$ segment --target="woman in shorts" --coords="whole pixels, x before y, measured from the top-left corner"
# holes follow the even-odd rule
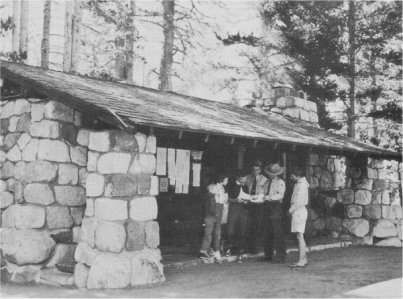
[[[308,192],[309,185],[305,177],[301,168],[295,167],[291,175],[291,179],[296,182],[293,192],[291,200],[291,204],[289,212],[292,216],[291,225],[291,232],[296,234],[296,236],[298,243],[299,259],[297,263],[290,266],[303,267],[307,265],[306,249],[306,244],[304,238],[305,226],[307,218],[307,212],[306,205],[308,204],[308,200],[309,190]]]

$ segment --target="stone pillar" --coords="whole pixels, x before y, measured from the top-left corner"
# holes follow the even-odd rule
[[[134,136],[120,131],[89,132],[88,173],[86,184],[86,205],[85,216],[82,222],[81,237],[75,255],[77,263],[75,270],[75,282],[77,287],[85,287],[93,289],[106,288],[118,288],[163,282],[165,279],[161,262],[161,254],[159,248],[159,225],[156,221],[158,208],[155,196],[158,194],[158,179],[154,176],[156,165],[156,138],[139,133]]]
[[[81,114],[55,101],[46,101],[35,99],[18,99],[13,101],[2,102],[1,121],[0,153],[1,159],[0,203],[2,224],[1,235],[2,262],[6,263],[8,272],[12,281],[23,282],[41,279],[40,269],[52,267],[59,263],[74,262],[73,230],[81,225],[85,202],[85,190],[83,185],[87,161],[87,149],[85,144],[78,143],[76,138],[81,122]]]

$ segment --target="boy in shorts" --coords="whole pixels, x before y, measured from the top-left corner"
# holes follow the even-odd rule
[[[305,177],[301,168],[295,167],[291,175],[291,179],[297,183],[294,186],[293,192],[291,200],[291,206],[288,212],[292,215],[291,228],[291,232],[296,233],[296,237],[298,242],[299,259],[297,263],[290,266],[303,267],[307,265],[306,250],[306,244],[304,238],[305,226],[307,218],[307,212],[306,205],[308,204],[309,190],[308,192],[309,185]]]

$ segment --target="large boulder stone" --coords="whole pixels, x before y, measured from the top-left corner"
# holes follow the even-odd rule
[[[130,283],[131,279],[131,267],[130,260],[127,258],[114,255],[110,254],[99,254],[96,258],[89,272],[87,283],[87,287],[90,289],[115,288],[123,288],[127,287]]]
[[[99,198],[95,200],[95,209],[94,214],[97,218],[108,221],[115,221],[126,220],[128,217],[128,206],[127,201],[123,200],[103,198]]]
[[[97,226],[95,234],[95,244],[97,248],[102,251],[117,252],[115,253],[121,252],[125,244],[126,238],[126,233],[123,224],[116,223],[110,222],[100,222]]]
[[[71,161],[76,164],[80,166],[86,166],[87,164],[87,150],[85,147],[79,146],[72,146],[71,148],[70,146],[70,151]]]
[[[126,174],[116,174],[112,176],[109,183],[111,187],[111,192],[110,196],[122,197],[127,196],[132,196],[136,194],[138,185],[137,182],[136,177],[132,175]]]
[[[367,219],[371,219],[373,220],[380,219],[381,217],[381,205],[369,205],[363,207],[363,217]]]
[[[39,141],[38,150],[38,159],[43,160],[59,162],[71,162],[70,156],[69,153],[69,147],[63,142],[58,140],[42,139]]]
[[[151,184],[151,176],[147,174],[136,174],[135,177],[136,177],[137,185],[137,194],[140,195],[148,195],[150,194]]]
[[[390,194],[389,191],[386,190],[382,192],[382,204],[387,205],[389,205],[391,202],[390,198]]]
[[[99,153],[92,151],[88,151],[87,168],[88,171],[96,171],[97,169],[97,162],[100,155]]]
[[[86,186],[86,182],[88,174],[87,168],[83,167],[79,169],[79,182],[78,182],[80,186],[82,186],[84,189]]]
[[[0,193],[0,209],[2,209],[6,208],[11,205],[14,201],[14,195],[12,193],[5,191],[4,191]]]
[[[77,262],[85,264],[89,266],[91,266],[94,262],[95,258],[102,252],[90,247],[87,243],[81,242],[80,242],[77,247],[75,252],[74,257]]]
[[[375,180],[371,179],[356,179],[352,182],[354,182],[354,187],[357,189],[372,190],[373,182]]]
[[[90,150],[101,152],[106,152],[110,150],[111,146],[110,137],[108,132],[90,132],[89,139],[89,144],[88,146]]]
[[[335,190],[339,189],[343,189],[345,186],[345,175],[339,172],[335,172],[332,174],[333,182],[333,189]]]
[[[380,168],[384,168],[384,160],[382,159],[371,159],[370,164],[369,164],[371,168],[380,169]]]
[[[19,138],[17,142],[18,145],[21,150],[23,150],[25,147],[31,140],[32,139],[29,134],[25,133],[23,133]]]
[[[138,152],[138,147],[136,138],[132,135],[123,131],[119,130],[115,130],[117,131],[113,131],[110,133],[111,147],[116,151],[137,152]]]
[[[165,281],[165,277],[163,273],[163,269],[162,265],[160,261],[160,254],[158,250],[144,249],[137,254],[132,256],[130,260],[132,269],[131,284],[133,286],[151,284],[161,283]]]
[[[23,99],[17,99],[15,102],[13,114],[15,115],[19,115],[30,112],[31,108],[31,107],[30,103],[27,100]]]
[[[145,222],[135,221],[129,221],[126,225],[127,238],[126,245],[126,249],[130,251],[135,251],[143,249],[145,245]]]
[[[81,235],[81,241],[86,243],[87,244],[91,247],[95,247],[95,232],[97,225],[98,221],[94,218],[84,218],[83,220],[82,218]]]
[[[158,222],[154,221],[148,221],[147,223],[146,221],[145,227],[146,243],[148,247],[153,249],[158,247],[160,243],[160,237],[159,226]]]
[[[73,122],[74,120],[74,110],[64,105],[59,102],[54,101],[50,101],[45,105],[45,109],[44,114],[45,114],[45,118],[59,120],[67,122]]]
[[[28,114],[23,114],[19,119],[16,128],[16,132],[28,132],[30,131],[31,121],[31,116]]]
[[[354,199],[354,191],[352,190],[347,189],[345,190],[341,190],[337,192],[337,200],[342,203],[345,204],[349,204],[353,203]]]
[[[382,204],[382,201],[383,191],[374,191],[372,194],[372,204],[376,204],[378,205]]]
[[[24,148],[22,152],[22,160],[25,161],[35,161],[37,156],[39,143],[39,139],[31,139],[31,140]]]
[[[58,183],[61,184],[69,184],[76,185],[78,182],[78,166],[73,164],[61,164],[59,165],[58,174]]]
[[[18,171],[16,171],[15,175],[15,179],[29,183],[34,182],[51,182],[56,176],[58,168],[57,164],[52,163],[47,161],[43,161],[37,160],[39,161],[35,161],[27,163],[18,163],[17,165]]]
[[[74,283],[77,288],[86,288],[89,271],[90,268],[87,266],[81,263],[77,263],[75,266],[74,271]]]
[[[14,176],[15,165],[9,161],[6,161],[1,168],[0,175],[1,175],[1,179],[6,179],[10,178]]]
[[[46,205],[44,206],[49,205],[56,201],[55,200],[53,193],[48,184],[36,183],[31,183],[33,184],[28,184],[24,189],[24,197],[26,202],[35,204]]]
[[[54,267],[57,265],[55,264],[64,263],[70,263],[68,264],[75,263],[75,261],[74,256],[77,245],[75,244],[56,244],[53,254],[49,261],[47,262],[46,267]]]
[[[343,220],[343,227],[347,229],[349,232],[358,237],[363,237],[368,234],[369,230],[369,223],[367,220],[363,219],[347,219]]]
[[[137,221],[145,221],[157,219],[158,209],[157,203],[155,197],[137,197],[139,198],[135,198],[130,201],[130,218]]]
[[[15,145],[7,152],[6,157],[7,159],[13,162],[16,162],[21,160],[22,156],[21,150],[19,149],[18,145]]]
[[[60,134],[59,133],[59,123],[56,121],[47,120],[43,120],[41,121],[32,123],[30,127],[30,135],[34,137],[51,138],[51,139],[58,138]]]
[[[74,124],[70,123],[60,123],[60,139],[61,139],[71,145],[76,145],[77,143],[77,138],[78,130]]]
[[[46,220],[48,228],[52,229],[71,228],[73,225],[73,221],[71,215],[70,215],[68,207],[64,206],[49,206],[48,208],[47,206],[46,216]]]
[[[132,173],[146,173],[151,174],[155,173],[156,167],[156,160],[154,155],[152,154],[137,154],[134,158],[129,170],[131,174]]]
[[[394,237],[397,235],[397,231],[395,225],[391,222],[387,220],[378,220],[375,224],[372,231],[372,235],[375,237],[382,238],[390,237]]]
[[[126,153],[125,153],[109,152],[111,153],[107,153],[100,156],[97,163],[97,169],[99,173],[103,174],[126,173],[129,167],[129,164],[131,159],[131,155]]]
[[[346,209],[346,213],[348,218],[360,218],[362,215],[362,206],[358,205],[348,205]]]
[[[86,199],[85,216],[90,217],[92,217],[94,214],[94,199],[88,198]]]
[[[81,225],[84,214],[84,211],[85,207],[70,207],[70,214],[73,220],[73,224],[76,226]]]
[[[355,204],[363,205],[367,205],[371,204],[372,199],[372,195],[370,191],[364,190],[357,190],[355,193]]]
[[[389,247],[402,247],[402,242],[399,238],[395,237],[391,237],[384,239],[380,241],[375,244],[376,246]]]
[[[401,241],[402,239],[402,220],[399,220],[396,227],[398,235],[398,237]]]
[[[86,200],[85,189],[81,187],[77,186],[55,186],[54,189],[56,200],[59,204],[63,205],[72,206],[80,206],[84,205]]]
[[[43,207],[29,205],[25,206],[21,205],[12,205],[3,212],[2,219],[2,226],[7,227],[15,227],[21,229],[38,228],[42,228],[45,223],[45,211]]]
[[[148,153],[155,154],[156,152],[157,145],[157,141],[156,136],[152,135],[151,135],[147,137],[146,146],[145,152]]]
[[[1,232],[1,236],[0,240],[3,253],[9,261],[18,265],[33,264],[38,264],[45,261],[50,255],[54,248],[55,244],[54,240],[45,232],[31,229],[22,230],[4,229]]]
[[[151,196],[155,196],[159,194],[159,180],[158,176],[151,176],[151,182],[150,189],[150,193],[149,193]]]
[[[88,147],[89,143],[89,139],[90,131],[86,129],[80,129],[78,132],[77,139],[77,143],[82,146]]]
[[[378,180],[373,180],[373,190],[385,190],[387,185],[386,186],[386,181],[384,180],[376,179]]]
[[[14,115],[14,111],[15,101],[10,101],[3,106],[1,110],[0,117],[1,119],[8,118],[13,115]]]
[[[382,218],[390,220],[402,219],[402,207],[398,206],[390,206],[382,205]]]
[[[34,103],[36,104],[32,104],[31,113],[32,120],[33,122],[37,122],[42,120],[44,116],[44,111],[45,109],[44,104],[38,103],[40,104]]]
[[[105,178],[104,176],[97,173],[90,173],[87,175],[86,184],[86,195],[92,197],[100,196],[104,193],[105,185]]]
[[[138,151],[141,153],[143,153],[145,150],[146,146],[147,136],[145,134],[141,133],[136,133],[135,136],[134,136],[137,142],[138,147]]]

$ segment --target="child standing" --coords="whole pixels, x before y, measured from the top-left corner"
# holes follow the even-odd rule
[[[217,208],[216,197],[217,191],[216,184],[210,184],[207,188],[207,192],[204,198],[203,203],[203,218],[204,230],[202,242],[200,252],[200,259],[208,259],[212,257],[207,253],[212,243],[213,235],[215,231],[216,220],[217,214]]]
[[[306,179],[303,174],[302,169],[297,166],[293,171],[291,175],[291,179],[296,182],[293,192],[291,200],[291,206],[288,212],[292,215],[291,228],[291,232],[296,234],[298,244],[299,258],[298,262],[292,265],[298,267],[303,267],[307,265],[306,249],[306,244],[304,238],[305,227],[307,218],[307,212],[306,205],[308,204],[309,190],[308,192],[309,185]]]

